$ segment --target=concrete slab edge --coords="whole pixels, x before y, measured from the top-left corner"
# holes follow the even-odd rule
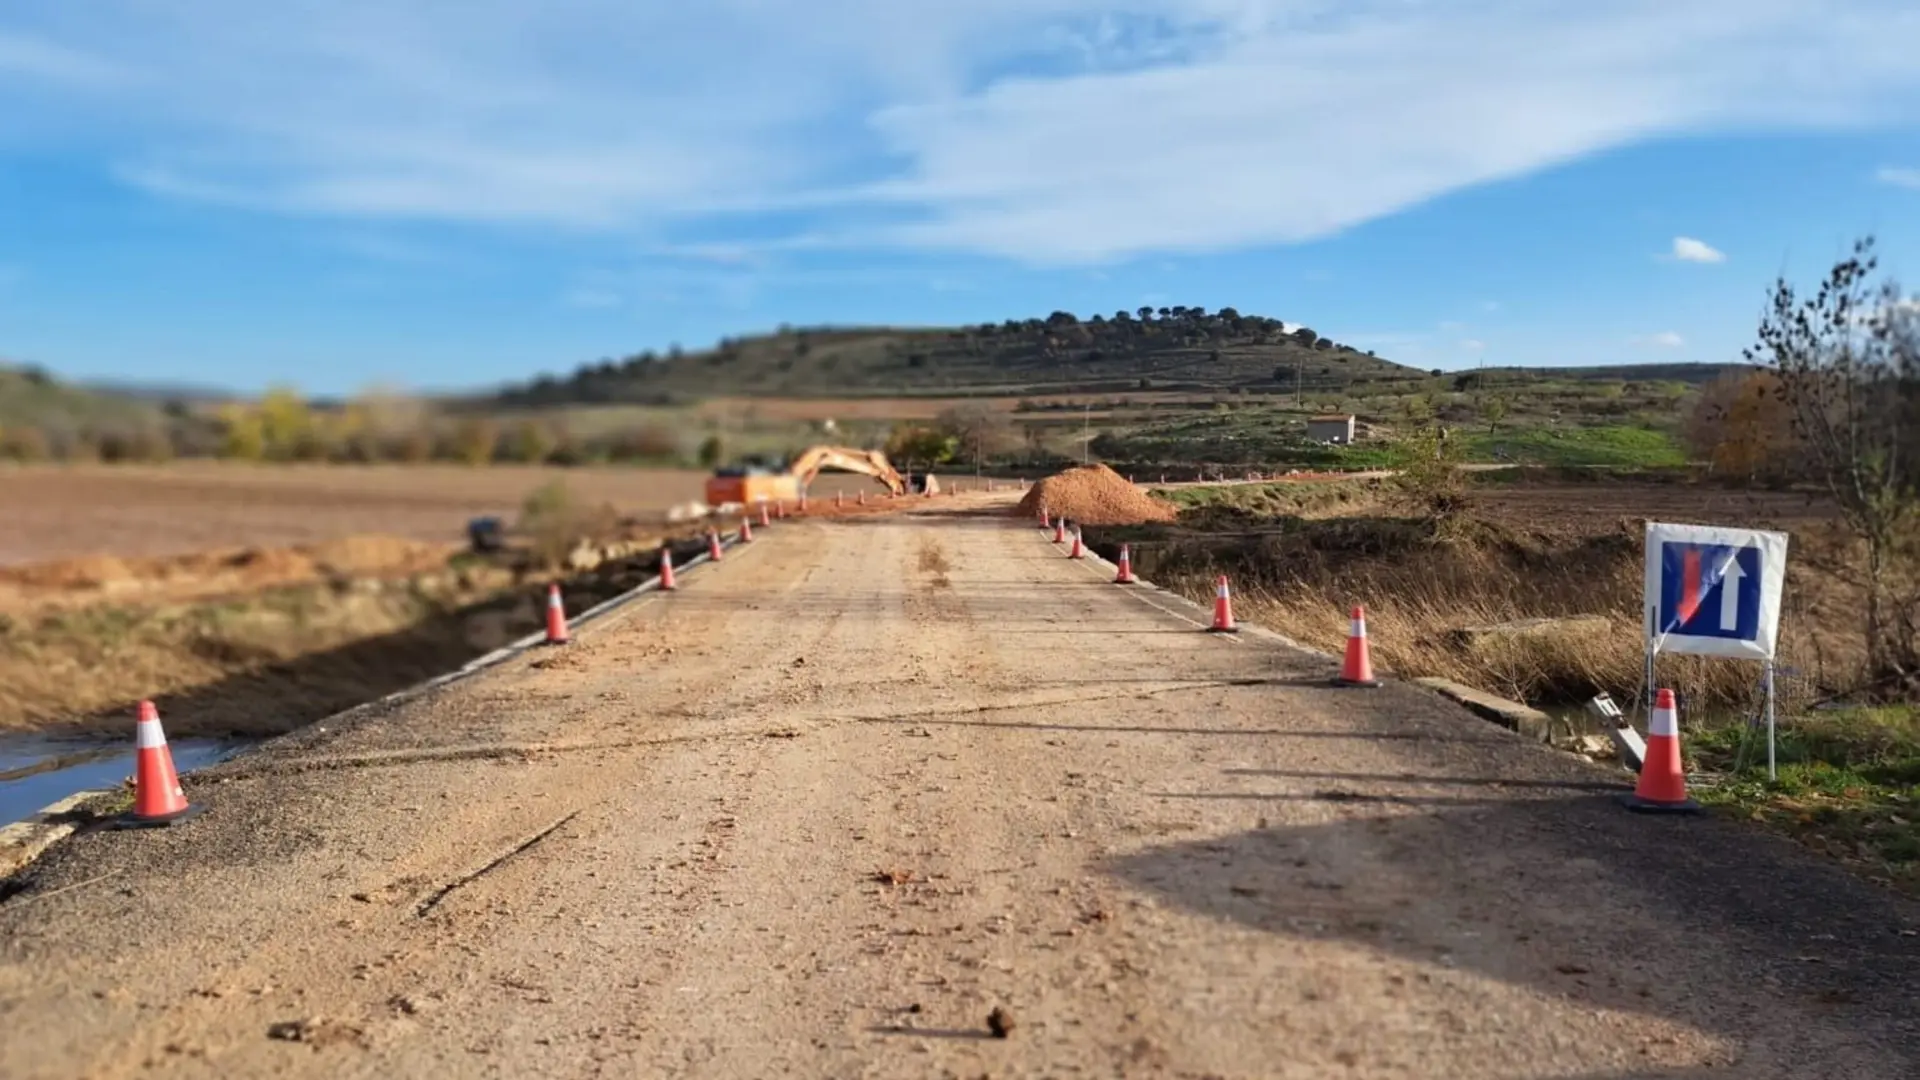
[[[31,864],[51,847],[77,830],[79,824],[69,817],[82,806],[94,800],[112,795],[116,788],[81,790],[63,798],[22,820],[0,828],[0,877],[11,875]],[[460,668],[331,715],[317,719],[310,724],[341,724],[370,712],[392,708],[478,674],[521,655],[543,642],[546,634],[542,629],[466,663]],[[569,628],[588,626],[658,588],[658,575],[569,619]],[[209,768],[250,754],[285,736],[276,736],[204,767]],[[690,570],[711,560],[708,554],[703,552],[676,566],[676,571]],[[737,532],[723,542],[728,550],[739,546]]]

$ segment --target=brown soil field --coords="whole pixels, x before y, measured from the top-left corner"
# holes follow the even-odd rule
[[[37,466],[0,469],[0,501],[6,527],[0,529],[0,565],[95,555],[130,557],[313,543],[354,535],[381,534],[425,541],[461,542],[468,518],[490,513],[512,519],[528,492],[556,479],[563,480],[582,502],[611,504],[622,513],[657,509],[700,497],[706,475],[697,471],[635,468],[567,469],[515,466],[256,466],[195,462],[161,466]]]
[[[1489,486],[1471,492],[1475,514],[1533,531],[1584,534],[1616,528],[1622,520],[1650,519],[1666,522],[1793,530],[1826,525],[1834,520],[1834,507],[1826,495],[1799,491],[1750,491],[1690,485],[1580,483],[1576,484]]]

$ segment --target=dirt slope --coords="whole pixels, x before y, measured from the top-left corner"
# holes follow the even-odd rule
[[[0,1076],[822,1076],[1910,1077],[1920,1071],[1920,1035],[1910,1009],[1920,912],[1730,823],[1633,818],[1592,788],[1597,775],[1403,686],[1365,693],[1322,688],[1323,664],[1256,638],[1203,635],[1174,599],[1113,588],[1099,568],[1062,559],[1033,527],[965,512],[984,500],[965,496],[910,517],[789,525],[559,652],[544,653],[385,714],[305,732],[188,785],[211,810],[187,829],[90,834],[55,851],[0,909]],[[996,1006],[1015,1022],[1004,1041],[986,1032]]]

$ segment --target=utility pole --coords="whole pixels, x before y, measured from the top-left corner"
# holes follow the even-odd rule
[[[1301,409],[1303,390],[1302,386],[1303,368],[1303,358],[1296,358],[1295,385],[1295,401],[1296,409]]]

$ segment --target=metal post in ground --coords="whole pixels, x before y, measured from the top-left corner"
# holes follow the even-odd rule
[[[1765,662],[1764,673],[1764,706],[1767,729],[1769,782],[1777,782],[1776,751],[1775,733],[1776,727],[1776,707],[1775,703],[1776,671],[1775,662],[1770,659]]]

